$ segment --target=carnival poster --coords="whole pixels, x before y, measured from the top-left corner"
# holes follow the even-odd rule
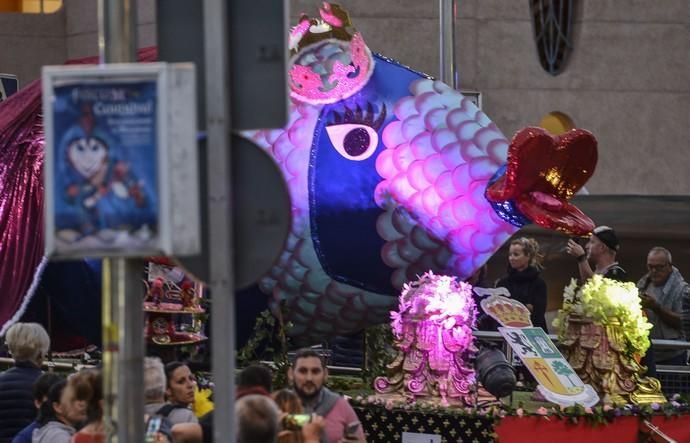
[[[158,118],[156,81],[144,79],[128,81],[119,79],[108,82],[75,82],[55,85],[52,103],[52,139],[54,143],[52,170],[53,204],[54,242],[56,254],[77,255],[91,252],[108,253],[136,255],[136,251],[146,252],[155,249],[158,240],[159,224],[159,195],[157,171],[157,122]]]

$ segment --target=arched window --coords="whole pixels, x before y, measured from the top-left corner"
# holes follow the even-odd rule
[[[538,125],[556,136],[576,127],[573,120],[566,114],[559,111],[552,111],[544,116]]]

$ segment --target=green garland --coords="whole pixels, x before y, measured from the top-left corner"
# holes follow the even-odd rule
[[[484,408],[475,409],[471,407],[455,408],[442,407],[438,404],[428,403],[406,403],[402,401],[384,400],[374,395],[368,395],[365,391],[358,394],[354,393],[346,397],[353,407],[378,408],[384,408],[388,410],[398,410],[428,414],[450,415],[462,417],[482,417],[496,422],[505,417],[542,417],[546,420],[554,419],[568,421],[575,424],[582,422],[595,426],[607,424],[622,416],[635,416],[641,420],[649,419],[653,416],[664,416],[668,418],[683,415],[690,413],[690,406],[687,398],[675,393],[671,401],[664,403],[652,403],[648,405],[636,405],[632,404],[618,405],[599,405],[592,407],[584,407],[578,404],[568,407],[546,404],[537,408],[529,408],[519,402],[517,408],[506,404]]]
[[[564,338],[568,324],[568,318],[572,315],[590,319],[596,323],[606,326],[617,323],[618,329],[623,335],[627,348],[625,352],[629,355],[643,355],[650,345],[648,337],[652,326],[643,314],[637,287],[631,282],[620,282],[605,278],[599,275],[593,275],[579,291],[575,279],[565,288],[563,308],[559,310],[556,318],[553,322],[553,326],[559,329],[559,338]]]

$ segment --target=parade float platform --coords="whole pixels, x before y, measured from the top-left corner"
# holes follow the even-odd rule
[[[525,406],[521,412],[522,416],[515,415],[517,408],[509,416],[499,417],[485,412],[462,412],[439,409],[435,410],[392,408],[379,404],[363,404],[354,406],[362,425],[369,443],[402,442],[403,432],[441,435],[441,442],[498,443],[563,443],[576,442],[599,443],[636,443],[642,441],[667,441],[662,439],[646,440],[645,435],[649,436],[649,429],[645,422],[649,422],[673,441],[680,442],[690,442],[690,411],[682,407],[668,415],[670,406],[660,406],[659,411],[650,414],[651,408],[639,410],[622,409],[609,411],[609,418],[605,418],[600,409],[594,408],[592,415],[582,411],[582,415],[574,414],[554,414],[555,408],[552,404],[528,401],[532,393],[516,392],[512,402],[515,406],[524,402]],[[619,413],[628,415],[614,416]]]

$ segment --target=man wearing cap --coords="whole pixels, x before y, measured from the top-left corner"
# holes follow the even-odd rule
[[[681,319],[683,297],[690,297],[690,287],[676,267],[672,265],[672,257],[670,251],[665,248],[656,246],[651,249],[647,257],[647,265],[648,273],[643,276],[637,284],[640,291],[641,303],[646,311],[648,319],[653,326],[650,335],[650,339],[682,340],[684,336]],[[687,358],[686,351],[682,349],[662,348],[656,348],[655,353],[656,364],[679,365],[685,365]]]
[[[585,246],[586,250],[572,239],[568,241],[566,252],[571,255],[577,258],[579,272],[582,283],[595,274],[598,274],[611,279],[624,282],[628,280],[626,271],[620,266],[616,260],[616,256],[619,249],[620,245],[614,230],[610,227],[606,226],[599,226],[593,230],[591,237]],[[647,367],[647,376],[656,377],[656,352],[655,347],[650,344],[650,346],[647,351],[641,362],[643,366]],[[594,271],[590,265],[590,259],[594,265]]]
[[[566,252],[577,259],[581,281],[585,281],[595,274],[598,274],[608,278],[620,281],[627,281],[627,272],[620,266],[616,260],[616,255],[620,247],[620,245],[614,230],[610,227],[606,226],[599,226],[594,229],[587,243],[584,248],[571,238],[566,247]],[[594,266],[593,270],[590,264],[590,261]]]

